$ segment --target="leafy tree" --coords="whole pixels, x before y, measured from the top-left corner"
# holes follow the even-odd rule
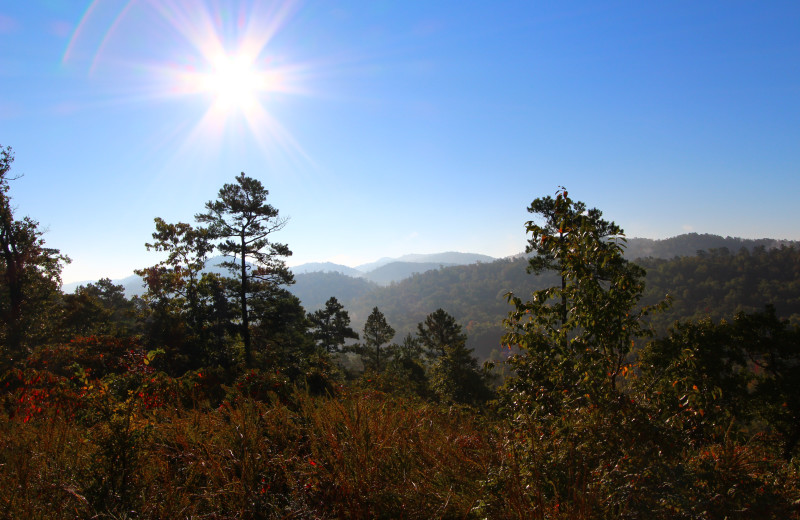
[[[148,290],[148,296],[152,299],[180,299],[179,306],[186,309],[189,324],[197,331],[202,327],[202,320],[201,304],[198,289],[208,255],[213,249],[208,229],[194,227],[186,223],[169,224],[160,218],[155,218],[156,231],[152,234],[154,241],[145,245],[148,250],[167,253],[166,259],[152,267],[136,271],[144,280]]]
[[[388,324],[384,315],[377,307],[374,307],[367,319],[362,334],[364,341],[364,347],[361,349],[363,358],[367,359],[367,364],[372,366],[376,372],[381,372],[381,354],[382,346],[390,341],[395,334],[395,330]]]
[[[622,230],[615,224],[602,219],[602,212],[595,208],[587,210],[584,202],[569,200],[567,191],[562,187],[554,200],[551,196],[534,199],[527,211],[543,219],[541,225],[533,221],[526,222],[526,231],[532,235],[526,248],[526,253],[535,253],[529,260],[528,272],[539,274],[546,271],[556,271],[561,277],[561,297],[560,316],[562,324],[566,324],[568,319],[568,304],[567,285],[570,275],[566,261],[572,247],[571,238],[580,228],[590,226],[596,238],[596,247],[604,248],[613,246],[606,238],[622,237]]]
[[[507,361],[513,373],[501,390],[501,402],[508,415],[514,434],[508,439],[518,468],[510,473],[523,489],[535,490],[523,500],[559,502],[566,512],[581,505],[568,497],[591,492],[604,496],[602,506],[582,514],[588,517],[617,517],[619,511],[634,509],[636,515],[663,501],[663,477],[674,469],[659,463],[661,454],[673,456],[668,447],[677,445],[647,420],[646,411],[625,395],[624,376],[632,371],[628,357],[633,341],[649,334],[642,319],[652,309],[639,307],[645,272],[623,259],[623,231],[615,224],[601,220],[599,211],[585,212],[585,204],[572,201],[563,189],[545,203],[552,211],[544,227],[532,222],[525,224],[540,257],[560,275],[556,286],[534,291],[528,302],[509,293],[508,298],[513,307],[504,323],[507,330],[502,342],[513,352]],[[633,495],[627,490],[632,478],[636,478],[637,488]],[[539,198],[530,207],[542,207]],[[581,482],[576,493],[575,481]]]
[[[454,318],[442,309],[438,309],[433,313],[429,314],[424,322],[418,325],[419,340],[433,359],[430,371],[431,387],[440,399],[446,402],[473,404],[488,399],[490,392],[487,385],[485,375],[479,368],[477,359],[472,355],[472,350],[466,347],[467,336],[462,331],[461,325],[457,324]]]
[[[308,319],[312,336],[317,343],[318,347],[327,352],[332,353],[340,350],[348,338],[359,340],[358,334],[350,327],[350,318],[348,313],[335,297],[331,297],[325,304],[325,308],[321,309],[309,314]]]
[[[650,342],[638,352],[638,366],[641,374],[636,383],[640,401],[650,409],[652,414],[686,434],[690,442],[700,445],[716,442],[737,430],[729,431],[732,419],[744,424],[753,409],[748,387],[753,381],[753,374],[748,368],[748,359],[742,344],[733,341],[731,325],[724,321],[717,323],[708,318],[676,323],[665,337]]]
[[[248,368],[252,365],[250,326],[251,317],[248,306],[249,295],[269,288],[292,283],[293,277],[282,258],[292,254],[287,245],[269,241],[269,235],[282,229],[287,221],[279,216],[279,211],[265,201],[269,193],[258,180],[247,176],[242,172],[232,184],[225,184],[219,192],[217,200],[206,203],[206,212],[196,215],[197,221],[208,225],[211,238],[219,241],[217,247],[220,252],[233,259],[222,264],[237,276],[239,287],[238,298],[245,363]],[[254,263],[254,268],[247,264]]]
[[[635,339],[650,334],[642,319],[652,308],[636,309],[644,287],[644,270],[623,258],[623,231],[615,224],[602,220],[599,210],[585,210],[585,204],[571,200],[564,189],[555,198],[535,199],[530,208],[547,210],[544,227],[528,221],[526,228],[532,236],[530,243],[541,260],[535,267],[557,269],[561,277],[561,286],[535,291],[527,303],[510,293],[508,297],[514,308],[505,322],[508,331],[502,340],[504,344],[517,348],[519,353],[508,359],[517,376],[508,381],[507,389],[516,406],[521,406],[536,416],[557,417],[564,405],[582,405],[588,402],[613,401],[618,395],[617,378],[629,368],[628,354]]]
[[[62,299],[62,318],[60,328],[62,340],[68,340],[78,336],[101,335],[108,335],[120,337],[131,335],[137,332],[137,303],[126,298],[123,285],[114,285],[111,280],[106,277],[94,283],[90,283],[85,286],[80,286],[76,289],[74,294],[65,294]]]
[[[153,346],[168,347],[167,354],[172,369],[180,373],[209,364],[215,364],[212,358],[219,362],[223,359],[226,346],[219,344],[218,338],[210,324],[213,315],[219,316],[219,312],[213,309],[222,303],[214,297],[215,286],[224,283],[217,274],[204,272],[207,257],[214,247],[208,230],[185,223],[170,224],[156,217],[153,243],[145,243],[146,249],[166,253],[164,260],[151,267],[135,271],[143,278],[147,290],[143,298],[150,308],[146,321],[148,335]],[[225,288],[219,288],[225,294]]]
[[[768,305],[763,312],[739,313],[730,321],[713,322],[710,318],[676,323],[667,336],[651,342],[639,352],[641,376],[637,387],[654,415],[688,433],[692,443],[703,445],[734,437],[749,438],[752,432],[767,426],[779,441],[781,456],[789,461],[800,442],[800,354],[800,329],[777,317],[774,307]]]
[[[25,354],[25,350],[46,339],[53,321],[46,313],[56,308],[55,301],[59,294],[61,268],[70,260],[56,249],[46,248],[37,222],[27,217],[20,220],[15,219],[9,194],[11,177],[10,172],[14,157],[12,148],[0,146],[0,281],[0,332],[6,355],[12,362]]]
[[[753,365],[756,384],[752,397],[754,402],[755,414],[767,423],[772,430],[778,433],[782,444],[781,454],[785,460],[789,461],[795,456],[800,445],[800,371],[800,325],[790,325],[788,321],[779,319],[773,306],[768,305],[764,311],[750,314],[740,313],[735,317],[732,326],[733,341],[744,346],[748,357]]]

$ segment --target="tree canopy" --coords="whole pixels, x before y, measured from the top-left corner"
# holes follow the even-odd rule
[[[243,171],[232,183],[225,184],[219,191],[217,200],[206,202],[206,212],[195,215],[198,223],[207,224],[211,239],[216,241],[217,250],[233,259],[223,264],[236,274],[239,286],[239,311],[241,319],[241,333],[244,345],[245,366],[252,366],[252,351],[250,333],[250,313],[248,307],[248,298],[251,293],[258,291],[264,286],[270,287],[291,284],[294,278],[282,258],[290,256],[291,252],[287,245],[271,241],[269,236],[283,228],[288,220],[279,216],[279,211],[266,202],[269,193],[258,179],[246,176]]]

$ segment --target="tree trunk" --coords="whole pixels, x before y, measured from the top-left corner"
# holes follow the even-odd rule
[[[5,262],[5,279],[8,289],[9,298],[7,315],[5,317],[7,329],[7,347],[12,357],[19,355],[22,345],[22,304],[23,298],[21,268],[14,243],[14,234],[13,225],[9,218],[2,218],[2,233],[0,233],[0,240],[2,248],[2,252]]]
[[[247,299],[248,279],[246,266],[245,243],[245,235],[242,231],[241,240],[242,245],[241,264],[241,287],[240,294],[242,318],[242,336],[244,345],[245,367],[250,369],[252,366],[251,343],[249,325],[249,320],[247,304]]]

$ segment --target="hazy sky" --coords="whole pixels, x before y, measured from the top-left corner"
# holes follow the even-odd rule
[[[800,239],[800,3],[795,1],[545,2],[531,1],[350,1],[278,2],[159,0],[30,0],[0,2],[0,143],[15,149],[13,196],[18,216],[31,215],[47,229],[46,242],[74,259],[64,272],[64,281],[121,278],[158,260],[143,247],[153,231],[153,217],[189,222],[241,170],[261,180],[270,191],[270,202],[291,220],[275,238],[295,251],[290,264],[327,260],[353,265],[400,254],[460,251],[503,256],[522,251],[529,202],[566,185],[572,197],[599,208],[632,236],[663,238],[690,231],[736,236]]]

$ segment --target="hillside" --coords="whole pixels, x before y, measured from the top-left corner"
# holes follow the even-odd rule
[[[437,308],[443,308],[463,324],[469,336],[469,346],[484,359],[497,350],[503,331],[502,322],[509,310],[505,295],[509,292],[523,295],[558,282],[553,273],[537,276],[526,274],[526,258],[519,257],[458,266],[432,262],[388,261],[360,278],[336,272],[336,264],[313,264],[319,267],[331,267],[327,272],[301,272],[295,275],[296,283],[288,289],[299,298],[307,311],[319,310],[331,296],[336,296],[349,312],[356,330],[360,330],[373,307],[378,306],[397,331],[397,337],[416,330],[416,325]],[[775,305],[778,315],[800,323],[800,247],[794,242],[771,239],[753,240],[692,233],[663,240],[633,238],[628,241],[627,257],[635,258],[648,272],[644,303],[655,303],[669,294],[673,298],[671,308],[665,313],[652,317],[653,326],[662,332],[677,319],[694,318],[708,315],[715,319],[730,317],[738,311],[757,311],[767,304]],[[114,282],[123,285],[128,297],[143,293],[141,279],[136,275]],[[483,256],[460,253],[444,253],[440,255],[408,255],[402,258],[417,260],[434,258],[464,260]],[[211,270],[220,271],[220,256],[209,260]],[[72,292],[78,284],[64,285],[64,292]]]
[[[800,242],[794,241],[767,238],[757,239],[746,239],[708,234],[688,233],[665,239],[658,240],[643,238],[628,238],[625,256],[630,259],[645,258],[649,257],[665,259],[671,259],[677,256],[695,256],[698,251],[727,250],[731,253],[737,253],[743,248],[751,251],[758,248],[773,249],[783,246],[800,246]]]
[[[643,302],[650,304],[662,300],[668,293],[672,298],[672,307],[662,314],[652,317],[652,325],[663,333],[675,320],[710,316],[715,319],[729,318],[739,311],[751,312],[761,310],[769,303],[775,306],[779,316],[800,324],[800,248],[783,247],[770,250],[742,251],[736,254],[721,252],[699,256],[642,260],[638,262],[648,270],[646,291]],[[416,325],[429,313],[441,307],[463,324],[469,334],[469,345],[482,358],[490,357],[498,348],[503,331],[502,322],[509,310],[505,295],[510,292],[525,296],[534,291],[558,283],[555,274],[531,275],[526,273],[527,260],[519,258],[476,265],[448,267],[415,275],[401,282],[365,293],[354,300],[340,299],[349,310],[355,326],[362,327],[368,313],[374,306],[378,306],[398,332],[398,337],[416,330]]]
[[[370,271],[364,275],[365,278],[379,285],[384,286],[401,281],[414,275],[415,274],[422,273],[440,268],[454,266],[459,264],[450,264],[426,262],[402,262],[398,261],[385,264]]]
[[[378,288],[376,284],[366,279],[353,277],[337,272],[310,272],[295,275],[295,284],[289,287],[289,291],[299,298],[308,313],[324,307],[326,301],[332,296],[344,302],[351,302],[363,297]]]
[[[334,272],[353,277],[358,277],[363,275],[362,272],[354,268],[343,265],[330,262],[314,262],[297,265],[290,268],[294,275],[317,272]]]
[[[453,265],[464,265],[481,262],[490,262],[496,259],[487,255],[471,253],[455,252],[445,252],[443,253],[421,254],[409,254],[394,258],[384,257],[375,262],[368,263],[357,266],[356,269],[362,272],[367,273],[394,262],[413,263],[423,263]]]

